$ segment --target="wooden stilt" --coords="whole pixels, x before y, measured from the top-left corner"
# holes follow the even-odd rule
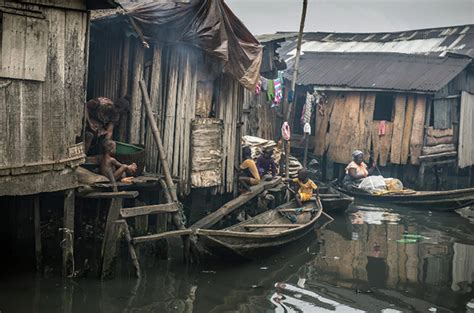
[[[135,235],[144,235],[147,233],[148,229],[148,215],[141,215],[135,217],[135,227],[136,233],[133,234]],[[135,207],[143,206],[146,204],[136,199],[135,200]]]
[[[141,270],[135,248],[133,244],[131,235],[127,224],[125,220],[119,220],[115,222],[119,226],[121,230],[120,231],[123,235],[127,243],[128,248],[131,259],[135,269],[135,273],[137,278],[141,278]]]
[[[307,138],[305,138],[305,145],[304,154],[303,167],[306,168],[307,168],[307,163],[308,147],[310,138],[310,134],[307,134]]]
[[[63,240],[62,244],[63,252],[63,277],[71,277],[74,273],[74,226],[75,204],[75,191],[72,189],[65,192],[64,205],[63,233]]]
[[[289,164],[290,146],[290,141],[288,140],[289,141],[285,141],[285,178],[288,179],[289,179]]]
[[[417,185],[419,189],[423,189],[422,188],[424,184],[425,170],[425,166],[426,168],[425,162],[422,162],[419,168],[418,175]]]
[[[36,264],[36,268],[38,272],[41,272],[42,264],[42,250],[41,235],[40,214],[40,199],[38,194],[34,198],[34,218],[35,240],[35,244]]]
[[[111,202],[107,218],[106,225],[104,233],[104,238],[102,247],[101,260],[101,268],[100,275],[102,280],[109,278],[114,275],[113,274],[115,260],[117,253],[117,245],[119,237],[118,226],[114,222],[119,219],[120,211],[121,208],[122,210],[123,200],[119,198],[113,198]]]

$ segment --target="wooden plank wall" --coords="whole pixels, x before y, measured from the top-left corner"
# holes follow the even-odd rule
[[[411,136],[410,143],[410,163],[413,165],[417,165],[420,163],[418,158],[421,154],[424,140],[425,112],[426,108],[426,97],[422,95],[418,95],[416,98],[415,110],[413,118],[413,123]]]
[[[87,12],[66,10],[50,7],[42,7],[41,9],[48,23],[48,50],[46,78],[44,82],[38,82],[26,80],[18,80],[0,79],[0,109],[2,113],[0,117],[0,141],[3,146],[0,161],[0,169],[25,165],[39,165],[61,160],[67,157],[67,148],[75,143],[76,137],[81,134],[85,96],[85,87],[88,33],[88,17]],[[28,168],[24,168],[22,172],[28,172]]]
[[[188,195],[191,189],[191,177],[190,162],[191,148],[190,144],[191,136],[191,123],[195,116],[195,107],[197,92],[197,63],[199,53],[187,47],[171,46],[167,47],[158,45],[154,47],[152,70],[150,74],[151,78],[150,91],[152,104],[158,125],[162,130],[164,146],[171,169],[171,174],[179,180],[178,186],[180,195]],[[145,129],[145,144],[147,151],[147,170],[156,173],[160,172],[159,159],[154,142],[147,125],[147,132]]]
[[[223,146],[222,184],[219,190],[222,193],[233,192],[235,184],[234,183],[234,166],[238,161],[239,157],[241,132],[240,121],[242,113],[243,91],[243,87],[234,79],[225,74],[221,76],[218,100],[216,104],[216,109],[217,117],[223,120],[224,125]]]
[[[461,168],[474,165],[474,99],[474,95],[464,91],[463,90],[461,98],[460,126],[459,141],[458,162],[458,166]]]
[[[327,92],[328,100],[321,112],[316,113],[315,142],[314,154],[322,157],[326,152],[329,159],[334,162],[345,164],[351,162],[351,154],[353,150],[358,149],[363,151],[367,158],[372,150],[374,159],[382,166],[393,164],[407,164],[408,160],[413,164],[418,164],[418,157],[421,153],[423,143],[426,97],[421,95],[400,94],[396,95],[393,121],[385,121],[385,135],[379,135],[380,121],[373,121],[373,115],[375,104],[375,93],[365,92]]]
[[[271,104],[267,102],[265,92],[258,95],[251,91],[244,89],[243,111],[242,120],[243,125],[242,130],[243,135],[249,135],[271,140],[277,140],[281,134],[280,128],[282,123],[281,117],[278,116],[277,111],[273,108],[271,108]]]
[[[94,81],[90,83],[88,97],[106,96],[114,100],[125,94],[132,94],[132,108],[129,119],[136,122],[129,123],[127,132],[131,135],[132,127],[135,134],[127,138],[143,138],[147,153],[146,170],[152,173],[161,173],[160,164],[154,141],[147,123],[143,121],[144,112],[141,103],[141,93],[137,92],[133,95],[134,85],[139,76],[137,72],[141,71],[148,86],[152,107],[158,126],[162,131],[164,146],[173,177],[178,180],[178,191],[183,196],[189,194],[191,190],[191,123],[195,117],[216,115],[216,117],[223,120],[222,183],[218,190],[223,193],[234,191],[234,164],[238,162],[241,132],[240,121],[244,96],[244,90],[234,78],[210,70],[214,65],[206,63],[213,60],[205,57],[201,51],[182,45],[178,46],[155,44],[149,49],[137,54],[139,42],[132,37],[129,45],[134,53],[130,52],[128,61],[129,67],[127,71],[122,70],[124,62],[121,58],[126,55],[127,44],[123,34],[109,41],[106,35],[114,36],[112,32],[103,29],[95,34],[94,42],[102,43],[92,47],[91,55],[98,58],[91,70]],[[209,95],[210,86],[207,86],[205,91],[198,90],[198,81],[205,82],[214,81],[212,87],[214,96]],[[122,89],[123,85],[128,86],[128,91]],[[216,73],[220,75],[216,78]]]

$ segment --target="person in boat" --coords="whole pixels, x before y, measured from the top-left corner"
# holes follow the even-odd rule
[[[247,146],[243,148],[242,153],[243,162],[239,165],[239,178],[238,176],[239,181],[246,191],[250,190],[250,186],[257,185],[260,181],[260,175],[255,162],[251,156],[251,148]]]
[[[317,185],[310,179],[308,177],[308,173],[306,169],[302,169],[298,171],[298,177],[294,179],[290,179],[287,181],[297,184],[298,188],[295,194],[295,199],[299,207],[302,207],[303,202],[310,201],[313,195],[313,192],[318,189]]]
[[[104,153],[101,160],[100,167],[100,173],[108,178],[111,182],[118,181],[125,181],[126,176],[135,174],[138,166],[134,163],[127,165],[123,164],[119,162],[113,157],[116,151],[116,142],[110,139],[106,139],[103,144]]]
[[[371,168],[368,168],[367,164],[362,161],[364,156],[363,152],[359,150],[355,150],[352,154],[353,161],[349,163],[345,169],[345,175],[342,184],[345,189],[350,190],[354,186],[358,186],[363,179],[372,174],[372,173],[375,168],[375,163],[372,163]]]
[[[256,164],[260,177],[262,177],[266,175],[271,175],[271,177],[275,177],[277,173],[277,169],[275,161],[273,159],[273,148],[268,148],[263,151],[262,155],[260,155],[256,162]]]

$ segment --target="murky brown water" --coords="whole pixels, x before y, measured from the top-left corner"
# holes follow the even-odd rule
[[[438,213],[395,211],[385,209],[359,206],[353,208],[355,212],[337,216],[334,222],[321,232],[320,244],[314,234],[276,254],[256,261],[235,263],[208,263],[186,269],[180,262],[169,262],[161,261],[144,265],[144,277],[138,282],[124,274],[112,281],[101,283],[93,278],[65,283],[59,278],[37,279],[33,276],[12,276],[0,282],[0,312],[80,312],[93,313],[136,312],[386,312],[464,312],[467,304],[474,296],[473,286],[474,274],[474,226],[453,213]]]

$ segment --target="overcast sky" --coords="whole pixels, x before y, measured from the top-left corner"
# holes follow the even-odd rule
[[[474,0],[309,0],[305,31],[368,32],[381,32],[466,24],[474,24]],[[273,33],[277,31],[298,31],[303,0],[225,0],[234,12],[255,35]]]

